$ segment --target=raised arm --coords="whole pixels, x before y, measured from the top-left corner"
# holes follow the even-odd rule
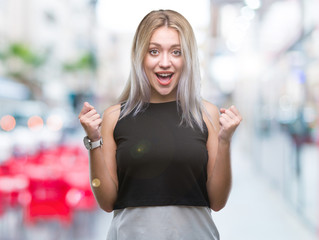
[[[242,119],[241,115],[233,105],[228,109],[220,109],[220,115],[218,108],[214,105],[207,102],[203,102],[207,111],[207,114],[204,113],[204,120],[208,128],[208,136],[207,147],[208,153],[207,180],[207,189],[210,202],[210,207],[215,211],[219,211],[225,206],[231,189],[232,178],[231,167],[231,158],[230,149],[232,136]]]
[[[101,208],[107,212],[113,211],[113,207],[117,196],[118,183],[117,174],[116,160],[115,156],[116,152],[116,144],[113,137],[113,131],[119,117],[120,111],[120,105],[112,106],[104,111],[103,117],[102,119],[95,109],[89,103],[85,102],[79,116],[80,122],[88,137],[92,141],[98,141],[102,136],[103,142],[102,146],[89,151],[90,161],[90,175],[91,187],[96,200]]]

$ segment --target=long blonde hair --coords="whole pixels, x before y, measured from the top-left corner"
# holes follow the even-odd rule
[[[184,16],[175,11],[169,10],[157,10],[149,13],[143,18],[138,27],[134,36],[131,54],[131,71],[126,85],[119,99],[119,103],[124,103],[124,107],[121,113],[120,119],[126,116],[134,110],[134,116],[146,107],[150,100],[151,94],[151,87],[143,68],[143,61],[149,47],[149,43],[153,33],[157,29],[163,26],[173,28],[178,31],[181,44],[182,54],[184,62],[184,66],[182,74],[178,84],[176,99],[180,106],[182,111],[182,119],[181,124],[185,123],[192,128],[196,125],[203,131],[202,104],[200,93],[200,75],[198,55],[197,45],[194,33],[191,26]]]

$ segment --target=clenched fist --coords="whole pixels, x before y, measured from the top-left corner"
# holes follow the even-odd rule
[[[81,111],[78,117],[82,126],[84,129],[89,139],[94,142],[95,141],[99,140],[101,138],[100,127],[102,120],[100,116],[97,112],[93,106],[92,106],[87,102],[85,102]]]
[[[226,142],[230,142],[232,136],[238,126],[242,120],[242,118],[239,112],[236,108],[235,106],[231,106],[231,107],[227,109],[223,108],[220,109],[221,114],[219,120],[220,125],[221,127],[219,133],[219,140]]]

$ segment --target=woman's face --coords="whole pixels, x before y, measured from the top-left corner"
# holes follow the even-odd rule
[[[179,37],[177,30],[163,26],[155,30],[150,40],[149,48],[147,53],[144,59],[143,64],[144,70],[149,81],[151,86],[151,102],[163,102],[172,101],[176,100],[176,96],[177,86],[183,69],[184,61],[182,55],[180,42]]]

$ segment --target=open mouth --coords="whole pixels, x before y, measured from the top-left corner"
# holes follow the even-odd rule
[[[162,85],[168,85],[172,80],[172,76],[175,74],[171,73],[156,73],[157,78],[158,82]]]

